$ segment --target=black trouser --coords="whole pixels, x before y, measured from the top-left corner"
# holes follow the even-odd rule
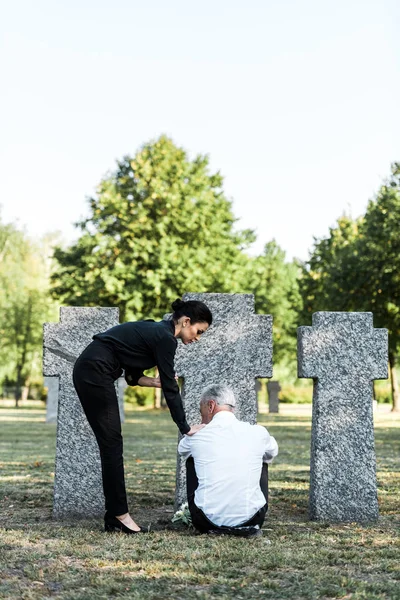
[[[113,516],[124,514],[128,512],[124,475],[123,454],[123,442],[121,432],[121,424],[117,397],[114,382],[122,373],[119,363],[110,347],[102,342],[94,340],[83,352],[76,361],[73,373],[73,382],[87,419],[95,435],[100,451],[104,495],[106,510]]]
[[[210,530],[224,530],[224,526],[218,526],[214,524],[209,520],[201,509],[197,507],[194,500],[195,496],[195,492],[198,486],[198,479],[195,469],[193,457],[189,457],[186,462],[187,486],[187,493],[188,503],[194,527],[202,533],[206,533]],[[264,462],[263,465],[260,480],[260,487],[266,501],[265,505],[258,510],[249,520],[236,526],[247,527],[259,525],[260,528],[264,522],[268,507],[268,465]]]

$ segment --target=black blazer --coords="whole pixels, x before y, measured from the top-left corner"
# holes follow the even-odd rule
[[[178,385],[175,379],[174,359],[178,341],[175,337],[175,323],[171,320],[165,320],[158,322],[151,320],[146,321],[128,322],[113,327],[102,333],[96,334],[93,338],[101,341],[111,347],[125,373],[125,377],[128,384],[133,386],[138,384],[139,378],[143,375],[143,371],[157,366],[159,373],[163,392],[172,417],[183,435],[191,429],[186,420]]]

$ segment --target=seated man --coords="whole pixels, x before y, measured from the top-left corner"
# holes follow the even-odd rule
[[[211,385],[203,392],[200,402],[201,422],[207,425],[193,436],[183,436],[178,447],[179,454],[186,459],[188,502],[193,524],[201,533],[227,533],[239,535],[260,535],[262,527],[268,507],[268,464],[278,453],[278,446],[275,440],[264,427],[239,421],[234,415],[235,397],[232,389],[225,385]]]

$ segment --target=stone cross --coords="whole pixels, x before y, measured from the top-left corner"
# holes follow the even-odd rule
[[[227,383],[233,388],[236,399],[235,413],[238,419],[255,424],[257,416],[257,397],[254,379],[272,377],[272,317],[268,315],[255,315],[254,310],[254,296],[249,294],[231,294],[191,293],[184,295],[183,300],[200,300],[209,307],[213,315],[213,323],[210,329],[204,334],[199,342],[185,347],[179,343],[175,360],[175,368],[178,376],[183,377],[182,398],[188,423],[192,425],[201,421],[199,409],[200,396],[205,387],[214,383]],[[178,457],[177,471],[176,506],[186,501],[186,478],[185,463]]]
[[[267,385],[269,404],[269,413],[279,413],[279,392],[281,391],[281,387],[278,381],[267,381]]]
[[[57,423],[58,405],[59,383],[59,377],[44,377],[44,386],[47,387],[48,393],[47,392],[46,411],[46,423]]]
[[[104,511],[104,498],[102,486],[100,458],[97,443],[85,416],[73,385],[72,376],[73,367],[76,359],[87,345],[91,342],[93,335],[119,323],[119,312],[117,308],[99,308],[61,307],[60,312],[60,323],[45,323],[44,328],[44,346],[43,367],[44,375],[48,377],[59,377],[59,397],[56,454],[54,500],[53,516],[57,518],[72,516],[77,517],[89,517],[101,515]]]
[[[387,329],[373,329],[373,313],[318,312],[313,315],[311,327],[300,327],[298,331],[298,377],[314,379],[310,477],[310,519],[332,522],[365,522],[377,519],[378,514],[372,406],[373,396],[373,379],[387,379],[388,344]]]

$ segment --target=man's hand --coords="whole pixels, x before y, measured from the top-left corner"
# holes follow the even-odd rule
[[[206,425],[202,424],[198,424],[200,425],[195,425],[191,426],[191,429],[186,434],[186,435],[191,436],[198,432],[200,430]]]
[[[159,377],[148,377],[143,375],[143,376],[139,378],[138,383],[138,385],[142,387],[146,387],[161,388],[161,382]]]

